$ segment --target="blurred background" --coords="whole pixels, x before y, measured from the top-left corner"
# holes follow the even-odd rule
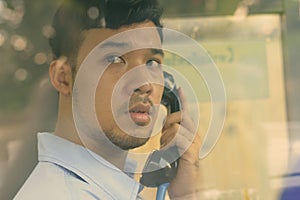
[[[202,176],[195,184],[200,184],[199,199],[216,200],[274,200],[279,199],[283,189],[300,185],[299,170],[296,166],[300,152],[300,93],[300,65],[298,60],[300,49],[300,0],[187,0],[183,1],[159,0],[164,9],[163,26],[177,30],[188,35],[205,48],[215,63],[223,79],[227,96],[227,114],[220,139],[210,155],[201,161],[201,170]],[[37,161],[36,132],[53,131],[55,123],[58,96],[49,83],[48,66],[52,59],[47,39],[55,33],[51,25],[51,19],[61,0],[42,1],[34,0],[0,0],[0,196],[1,200],[12,199],[34,167]],[[207,90],[202,77],[195,77],[193,71],[185,70],[187,77],[195,87],[199,101],[201,130],[204,134],[210,125],[211,104]],[[178,68],[188,64],[175,56],[167,53],[165,63]]]

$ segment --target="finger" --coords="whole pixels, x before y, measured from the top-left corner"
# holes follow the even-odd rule
[[[181,88],[178,89],[178,94],[180,99],[181,105],[181,111],[179,112],[175,112],[170,114],[165,122],[165,126],[167,127],[174,123],[180,123],[182,118],[182,113],[181,113],[184,109],[185,108],[189,107],[187,106],[187,102],[185,96],[184,96]]]
[[[197,129],[194,122],[190,116],[186,113],[185,112],[184,116],[182,112],[175,112],[177,113],[172,113],[168,116],[167,117],[165,122],[164,123],[162,131],[164,132],[165,130],[173,124],[175,123],[179,123],[190,131],[190,132],[195,133],[195,132]]]
[[[176,146],[177,151],[182,160],[188,161],[189,163],[193,164],[198,163],[201,144],[201,138],[199,134],[195,133],[194,134],[190,132],[185,128],[181,126],[178,124],[174,124],[168,128],[163,134],[161,138],[161,149],[164,150],[168,150],[175,146]]]
[[[175,138],[176,140],[176,144],[179,148],[186,149],[186,147],[187,147],[191,144],[194,139],[195,135],[195,133],[190,132],[188,129],[182,126],[180,126],[177,133]]]
[[[179,128],[179,124],[175,123],[163,132],[161,138],[160,137],[160,142],[161,148],[163,148],[168,145],[168,147],[170,146],[174,146],[176,144],[174,139],[177,133]],[[172,140],[174,140],[172,144],[171,145]]]
[[[176,144],[178,152],[181,158],[185,160],[189,160],[192,163],[194,163],[194,161],[198,160],[200,149],[201,144],[200,142],[199,135],[196,134],[193,140],[189,140],[191,139],[185,137],[184,135],[178,134],[176,137]]]
[[[195,164],[199,160],[199,156],[201,144],[201,136],[200,138],[199,134],[196,134],[193,141],[192,142],[189,146],[188,149],[179,149],[179,152],[181,152],[181,159],[185,160],[191,163],[191,164]]]
[[[165,121],[163,126],[163,130],[161,131],[163,131],[170,127],[173,124],[182,122],[181,121],[181,113],[180,111],[178,112],[172,113],[169,115],[167,117]]]
[[[190,116],[188,113],[184,113],[182,116],[181,123],[180,122],[181,126],[182,126],[189,130],[191,133],[195,133],[197,130],[197,128],[194,121]]]
[[[170,147],[176,146],[180,157],[181,156],[192,146],[193,141],[191,141],[184,136],[180,134],[176,134],[174,138],[173,136],[173,140],[165,140],[167,141],[162,148],[166,150],[167,149],[172,148]]]
[[[176,145],[180,150],[181,148],[181,152],[184,152],[191,144],[192,143],[195,136],[195,134],[191,133],[189,130],[184,127],[179,125],[180,124],[174,124],[164,131],[161,138],[161,147],[166,149]]]
[[[180,96],[182,110],[178,112],[172,113],[168,116],[164,124],[163,131],[167,128],[172,124],[175,123],[179,123],[183,126],[185,127],[192,132],[195,132],[196,130],[197,129],[193,120],[190,116],[190,114],[188,108],[189,107],[185,96],[181,88],[178,89],[179,98]]]
[[[187,99],[186,98],[182,89],[180,87],[178,90],[179,99],[180,98],[182,112],[183,110],[184,112],[189,110],[188,107]]]

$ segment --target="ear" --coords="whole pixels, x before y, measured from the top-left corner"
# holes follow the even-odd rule
[[[65,96],[67,96],[71,95],[72,91],[73,80],[72,79],[72,69],[70,65],[66,62],[66,59],[59,59],[51,62],[49,69],[49,74],[51,82],[54,87],[59,93]]]

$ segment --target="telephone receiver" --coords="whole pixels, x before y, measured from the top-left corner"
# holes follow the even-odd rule
[[[165,150],[154,150],[148,158],[143,170],[142,176],[140,180],[140,183],[148,187],[158,187],[163,184],[171,182],[175,176],[177,171],[179,154],[177,148],[175,146]],[[167,109],[168,114],[179,111],[180,109],[180,104],[178,92],[175,82],[174,77],[170,73],[163,71],[164,79],[164,89],[161,104],[165,106]]]

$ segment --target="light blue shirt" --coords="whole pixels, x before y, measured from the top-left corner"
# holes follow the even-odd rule
[[[138,192],[140,184],[123,172],[98,155],[81,146],[68,141],[49,133],[38,133],[38,140],[39,162],[32,173],[14,199],[17,200],[72,200],[89,200],[93,199],[110,200],[131,200],[138,199]]]

